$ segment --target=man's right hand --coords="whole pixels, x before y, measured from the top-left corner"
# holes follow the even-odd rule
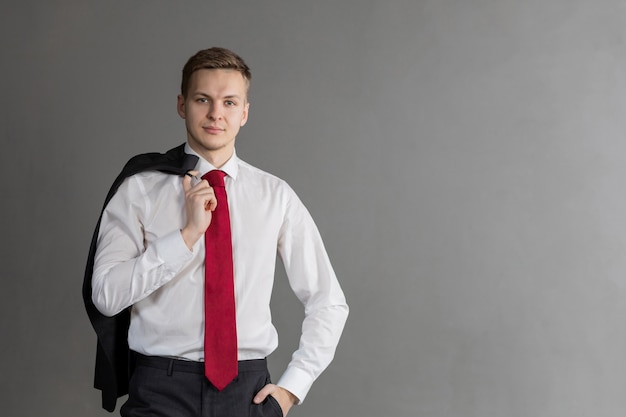
[[[217,200],[213,189],[206,180],[201,180],[198,184],[192,185],[192,176],[195,177],[199,171],[189,171],[189,173],[183,177],[183,188],[185,196],[185,200],[187,220],[186,224],[180,232],[188,248],[192,251],[194,245],[204,234],[210,224],[213,212],[217,206]]]

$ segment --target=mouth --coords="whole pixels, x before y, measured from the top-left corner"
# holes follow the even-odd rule
[[[203,126],[202,128],[206,133],[213,134],[218,134],[223,132],[224,130],[225,129],[215,126]]]

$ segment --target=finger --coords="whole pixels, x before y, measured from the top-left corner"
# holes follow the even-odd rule
[[[217,199],[212,189],[208,187],[207,188],[199,187],[193,187],[187,192],[186,196],[187,200],[194,206],[199,206],[203,208],[207,211],[214,211],[217,206]]]
[[[185,193],[188,193],[191,188],[191,177],[187,175],[183,176],[183,189]]]
[[[217,198],[213,188],[209,186],[208,182],[206,180],[202,180],[201,185],[199,184],[195,187],[199,188],[197,192],[202,194],[205,199],[204,207],[205,205],[205,210],[210,211],[214,211],[218,204]]]
[[[212,196],[207,202],[205,206],[205,209],[212,212],[215,211],[215,210],[217,206],[217,200],[214,194]]]
[[[254,399],[254,403],[259,404],[265,401],[266,397],[275,391],[276,386],[272,384],[267,384],[255,395]]]
[[[188,171],[183,177],[183,189],[186,193],[187,192],[193,187],[192,180],[193,178],[197,178],[196,176],[198,173],[198,171],[192,170],[193,171]]]
[[[216,196],[213,189],[206,183],[206,180],[201,181],[207,184],[197,185],[191,190],[190,194],[197,198],[201,199],[204,207],[206,211],[214,211],[218,204]]]

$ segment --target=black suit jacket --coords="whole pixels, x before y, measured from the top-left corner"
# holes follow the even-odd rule
[[[92,238],[84,278],[82,291],[86,310],[98,338],[96,360],[94,387],[102,391],[102,407],[111,413],[115,410],[117,398],[128,393],[128,383],[129,375],[133,367],[131,361],[127,338],[130,319],[130,313],[127,309],[113,317],[106,317],[99,312],[92,301],[92,278],[97,241],[102,214],[106,206],[125,178],[144,171],[155,170],[174,175],[182,175],[195,168],[198,157],[184,153],[184,144],[170,150],[164,154],[158,153],[148,153],[135,156],[128,161],[114,182],[106,197],[103,207]]]

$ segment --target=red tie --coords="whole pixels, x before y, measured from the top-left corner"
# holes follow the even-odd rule
[[[203,176],[214,190],[217,201],[217,208],[213,211],[210,225],[205,234],[205,332],[204,345],[205,375],[214,386],[220,391],[226,387],[238,374],[237,351],[237,341],[235,311],[232,246],[230,223],[227,198],[224,182],[225,172],[214,169]]]

